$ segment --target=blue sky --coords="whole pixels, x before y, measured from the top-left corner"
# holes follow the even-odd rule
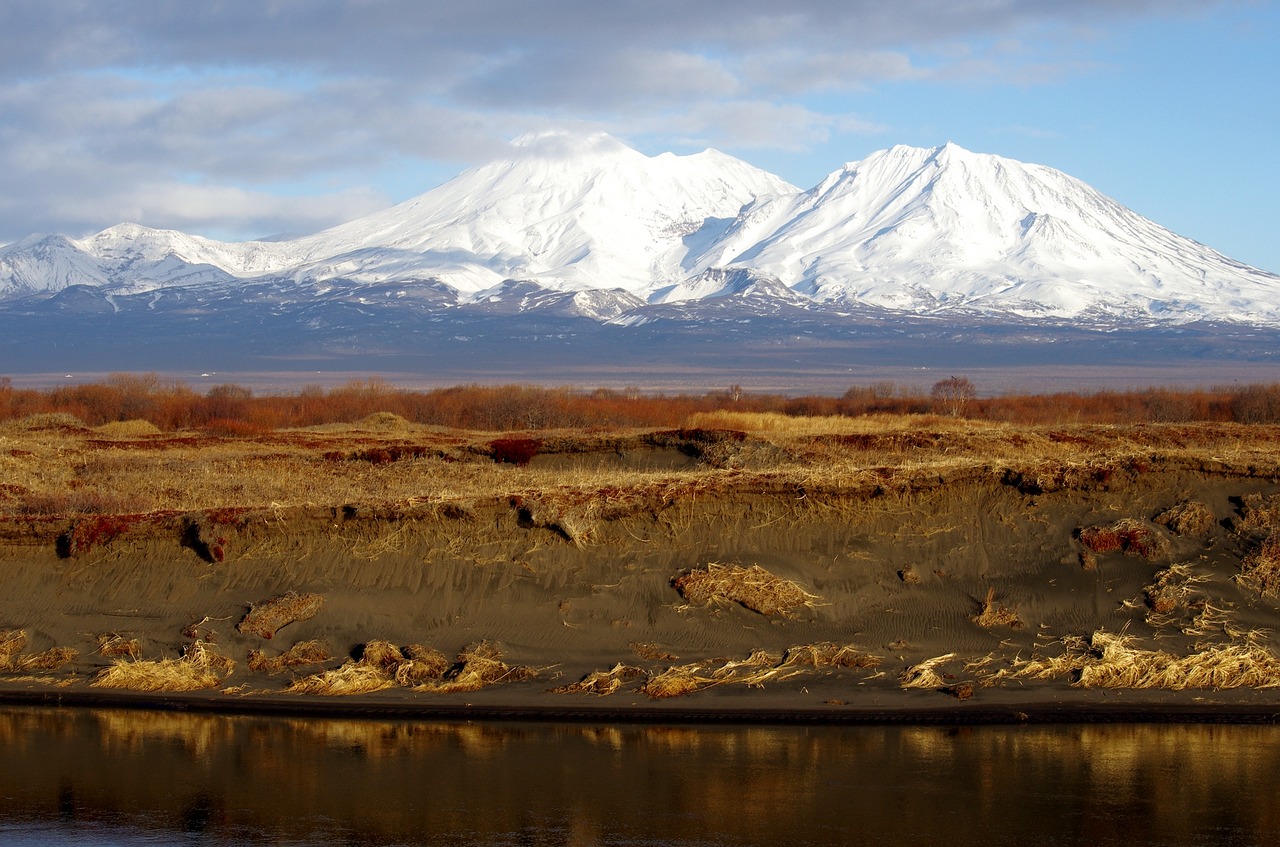
[[[0,5],[0,243],[51,230],[77,237],[125,220],[225,238],[312,232],[425,191],[466,167],[502,154],[507,141],[525,132],[563,126],[610,132],[648,154],[718,147],[807,188],[844,163],[897,143],[931,147],[945,142],[1063,169],[1155,221],[1245,262],[1279,273],[1280,6],[1273,2],[1190,0],[805,0],[705,0],[696,4],[673,0],[473,0],[468,3],[398,0],[261,0],[202,4],[113,0],[16,0]]]

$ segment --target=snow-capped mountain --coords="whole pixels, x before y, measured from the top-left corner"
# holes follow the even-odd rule
[[[646,156],[607,136],[549,133],[518,139],[509,154],[390,209],[312,235],[287,241],[228,243],[125,223],[80,240],[37,235],[0,249],[0,301],[31,303],[80,286],[86,291],[55,301],[93,315],[131,307],[163,312],[164,302],[222,308],[235,299],[279,309],[345,302],[354,321],[368,309],[460,310],[489,318],[534,312],[634,327],[664,314],[694,320],[702,303],[711,315],[826,313],[833,321],[852,313],[985,316],[997,320],[1066,319],[1102,325],[1118,321],[1175,325],[1201,321],[1280,327],[1280,277],[1241,264],[1157,225],[1058,170],[964,150],[952,144],[930,149],[895,147],[845,165],[808,192],[714,149],[690,156]]]
[[[694,263],[693,268],[744,267],[772,274],[788,286],[821,301],[859,303],[915,312],[966,310],[1036,316],[1140,316],[1178,320],[1205,319],[1268,324],[1280,323],[1280,277],[1248,267],[1153,223],[1075,179],[1053,169],[970,152],[951,143],[933,150],[898,146],[844,166],[805,193],[756,200]]]

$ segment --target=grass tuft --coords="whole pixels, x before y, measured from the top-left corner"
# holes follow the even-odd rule
[[[270,639],[281,629],[291,623],[312,618],[322,609],[324,601],[321,595],[309,593],[301,594],[290,591],[284,595],[273,598],[261,604],[254,604],[237,626],[237,630],[243,633],[256,635],[265,639]]]
[[[278,674],[290,669],[322,664],[332,658],[325,645],[316,639],[296,643],[283,653],[274,657],[268,657],[263,650],[253,649],[248,652],[247,663],[250,670],[261,673]]]
[[[1012,610],[996,603],[994,586],[988,588],[988,590],[984,600],[979,602],[979,613],[969,618],[975,623],[985,628],[1006,627],[1017,629],[1022,627],[1023,623],[1017,614]]]
[[[177,659],[147,660],[118,659],[109,667],[103,670],[91,684],[95,687],[157,692],[175,692],[201,690],[219,687],[234,670],[234,660],[220,654],[207,642],[197,641],[186,648],[182,657]]]
[[[705,569],[694,570],[675,578],[671,583],[689,604],[704,605],[715,602],[736,603],[754,612],[768,616],[786,613],[798,608],[814,606],[819,597],[807,592],[795,582],[783,579],[756,565],[747,568],[710,562]]]

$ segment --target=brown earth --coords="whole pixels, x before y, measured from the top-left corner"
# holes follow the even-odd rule
[[[0,649],[0,698],[184,703],[188,707],[583,714],[785,714],[832,719],[938,709],[957,715],[1238,708],[1264,715],[1280,700],[1276,597],[1239,576],[1280,529],[1280,429],[1221,425],[1013,428],[932,418],[787,424],[761,416],[665,433],[509,433],[536,443],[527,464],[503,462],[493,434],[415,430],[298,432],[245,441],[169,434],[108,438],[72,424],[9,426],[0,442],[0,632],[26,636],[8,659]],[[214,673],[211,686],[190,694],[138,693],[95,685],[109,667],[162,662]],[[736,575],[795,603],[756,612],[741,591],[696,606],[679,589],[691,574]],[[1122,685],[1082,686],[1113,659],[1134,670]],[[1184,669],[1231,647],[1234,672],[1215,664],[1206,677]],[[60,668],[41,668],[22,660],[58,648],[76,651]],[[250,611],[271,608],[271,627],[240,626]],[[268,662],[305,641],[307,656],[332,659]],[[428,669],[425,658],[442,652],[452,667]],[[98,649],[104,644],[131,644],[126,655]]]

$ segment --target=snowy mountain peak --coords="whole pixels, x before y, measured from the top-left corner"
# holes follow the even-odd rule
[[[530,311],[632,322],[646,307],[689,312],[704,301],[727,313],[829,303],[844,311],[858,306],[915,313],[1181,322],[1207,320],[1280,326],[1280,277],[1242,265],[1139,216],[1080,181],[1047,167],[967,150],[951,142],[931,149],[897,145],[843,165],[807,192],[714,148],[692,155],[644,155],[607,134],[548,131],[518,137],[502,158],[466,170],[447,183],[378,213],[306,237],[275,242],[228,243],[125,223],[78,241],[59,236],[36,236],[0,248],[0,295],[38,296],[81,285],[111,294],[200,286],[233,298],[237,286],[265,286],[283,298],[390,285],[411,301],[429,284],[450,291],[450,304],[494,314]]]

